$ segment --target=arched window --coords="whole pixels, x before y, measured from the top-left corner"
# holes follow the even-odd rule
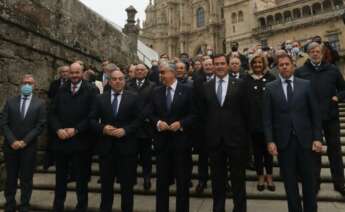
[[[241,11],[239,11],[238,16],[238,22],[243,22],[244,18],[243,16],[243,12]]]
[[[301,17],[301,12],[299,8],[295,8],[294,10],[293,8],[293,19],[297,19]]]
[[[261,27],[265,27],[266,25],[266,23],[265,18],[261,17],[260,19],[259,17],[259,23]]]
[[[232,21],[233,24],[237,23],[238,19],[237,21],[237,13],[233,12],[231,17]]]
[[[267,16],[267,25],[270,26],[274,25],[274,19],[272,15],[268,15],[270,16]]]
[[[281,13],[277,13],[276,15],[275,13],[275,23],[277,24],[281,24],[282,22],[282,18],[283,20],[282,15]]]
[[[316,3],[312,5],[312,10],[314,15],[320,14],[322,12],[321,8],[321,4],[320,3]]]
[[[196,14],[196,23],[198,28],[201,27],[203,27],[205,24],[205,12],[203,8],[201,7],[197,9]]]
[[[309,6],[304,6],[302,9],[303,18],[304,17],[311,16],[312,12],[311,14],[311,10]]]
[[[323,7],[323,10],[326,11],[330,11],[332,8],[332,4],[330,0],[326,0],[322,3]]]
[[[292,20],[292,16],[290,11],[285,11],[284,14],[284,21],[287,22],[288,22]]]

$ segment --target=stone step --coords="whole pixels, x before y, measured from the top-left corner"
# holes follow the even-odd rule
[[[321,171],[321,181],[324,182],[332,182],[332,180],[329,168],[322,168]],[[43,170],[43,169],[40,165],[36,170],[36,174],[55,174],[55,167],[51,167],[47,170]],[[256,181],[257,179],[256,172],[251,170],[246,170],[246,180],[249,181]],[[279,172],[279,167],[277,167],[273,169],[273,177],[275,181],[282,181],[282,179]],[[97,163],[93,163],[92,168],[92,176],[99,176],[99,167]],[[192,170],[192,179],[198,179],[198,173],[197,168],[195,165]],[[143,177],[142,168],[141,166],[138,166],[137,170],[137,174],[138,178],[142,178]],[[156,178],[156,169],[155,165],[153,165],[152,170],[152,178]]]
[[[250,181],[246,183],[246,188],[247,194],[249,199],[257,199],[270,200],[268,199],[282,200],[286,199],[284,187],[282,182],[275,182],[276,188],[276,192],[271,192],[266,190],[262,192],[258,192],[256,188],[256,182],[250,182]],[[317,198],[321,201],[326,201],[345,202],[345,198],[338,193],[333,190],[333,183],[322,183],[320,192]],[[52,174],[36,174],[34,178],[34,190],[53,190],[55,183],[55,176]],[[155,195],[156,189],[156,184],[155,180],[152,180],[152,186],[150,191],[144,191],[142,187],[143,183],[143,180],[139,178],[138,183],[134,188],[135,194],[144,195]],[[191,197],[201,197],[212,198],[211,187],[209,182],[208,187],[203,194],[198,194],[194,192],[197,181],[193,179],[193,187],[189,189]],[[89,186],[89,193],[100,193],[100,184],[97,182],[99,178],[97,177],[92,177]],[[176,195],[176,188],[174,184],[170,188],[170,194],[174,196]],[[68,185],[68,190],[74,191],[76,187],[74,182]],[[115,184],[114,187],[116,193],[120,193],[119,184]]]
[[[288,211],[286,200],[267,200],[249,199],[247,203],[248,207],[248,212]],[[47,212],[52,210],[52,204],[54,196],[54,192],[47,190],[34,190],[32,196],[31,200],[32,212],[41,211]],[[134,212],[155,212],[155,196],[141,195],[136,194],[134,200]],[[213,203],[211,198],[192,198],[190,200],[190,212],[208,212],[212,211],[212,205]],[[318,212],[341,212],[345,211],[345,203],[339,202],[326,202],[318,201]],[[89,207],[88,212],[99,212],[100,196],[98,193],[89,193]],[[66,208],[65,212],[72,212],[76,203],[76,197],[75,193],[70,191],[67,195],[65,204]],[[113,212],[120,212],[120,195],[116,194],[114,197]],[[171,212],[175,211],[175,206],[176,198],[171,195],[169,204]],[[227,199],[226,204],[227,211],[230,211],[233,207],[232,199]],[[4,203],[3,196],[3,192],[0,192],[0,209],[3,209]],[[16,199],[19,201],[19,192]]]

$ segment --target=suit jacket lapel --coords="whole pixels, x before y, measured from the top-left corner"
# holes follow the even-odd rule
[[[210,82],[211,90],[211,96],[214,100],[214,102],[215,100],[220,107],[220,104],[219,104],[216,92],[216,78],[215,76],[212,80],[211,84]]]
[[[278,90],[280,94],[281,98],[282,96],[282,101],[285,106],[286,104],[287,106],[288,102],[286,98],[285,92],[284,91],[282,82],[280,78],[279,79],[278,78],[276,82],[277,84]]]
[[[123,91],[121,98],[120,103],[118,107],[119,107],[118,109],[117,116],[118,118],[121,114],[121,113],[123,110],[125,102],[127,99],[127,95],[126,91]]]
[[[234,92],[235,86],[234,88],[235,84],[235,80],[233,78],[232,80],[230,76],[229,75],[228,82],[227,91],[223,104],[224,106],[224,103],[229,99],[227,98],[231,98],[232,92],[233,90]]]
[[[33,96],[32,95],[31,102],[29,104],[27,111],[24,118],[25,119],[30,115],[31,115],[32,112],[34,107],[34,104],[36,104],[36,98]]]
[[[179,82],[178,81],[176,88],[176,90],[175,90],[173,99],[171,107],[171,111],[174,109],[178,101],[182,91],[181,87]]]

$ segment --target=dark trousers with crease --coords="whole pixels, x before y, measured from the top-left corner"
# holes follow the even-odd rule
[[[152,147],[151,149],[152,143],[151,138],[140,138],[138,139],[139,149],[139,160],[141,165],[143,169],[143,174],[144,178],[148,178],[151,177],[152,165]]]
[[[329,159],[331,172],[333,183],[335,188],[342,188],[345,182],[344,177],[344,167],[343,163],[341,150],[340,133],[340,127],[339,118],[328,120],[322,122],[323,131],[326,142],[327,148],[327,154]],[[317,183],[321,182],[320,176],[321,170],[321,155],[316,153],[316,165],[315,174],[317,177]]]
[[[278,150],[278,158],[281,171],[287,196],[288,202],[288,206],[289,212],[317,212],[316,191],[315,187],[316,185],[316,179],[314,175],[314,164],[313,153],[311,149],[306,149],[301,146],[296,136],[292,135],[291,134],[289,143],[285,150]],[[303,207],[302,209],[301,198],[299,194],[298,181],[298,176],[300,176],[302,181],[303,201]]]
[[[191,174],[190,170],[192,161],[191,160],[191,150],[187,148],[180,149],[176,149],[173,145],[168,145],[157,151],[157,181],[156,204],[156,212],[169,212],[169,187],[174,179],[176,183],[176,212],[189,212],[189,186]]]
[[[77,203],[75,211],[80,212],[86,212],[88,208],[88,166],[87,168],[88,155],[87,151],[77,151],[71,152],[57,151],[55,152],[56,166],[56,176],[55,195],[53,207],[54,212],[64,212],[64,203],[66,199],[67,182],[71,167],[72,167],[75,174],[76,183]]]
[[[225,190],[227,177],[228,167],[230,167],[230,181],[231,179],[234,207],[233,212],[246,212],[247,210],[246,196],[245,175],[245,171],[248,153],[248,150],[244,148],[231,148],[222,144],[216,148],[210,151],[211,173],[212,184],[213,202],[213,212],[225,212],[226,188]]]
[[[4,152],[6,175],[5,189],[4,193],[6,201],[5,208],[5,212],[14,212],[16,209],[16,202],[15,197],[17,189],[17,182],[19,177],[21,189],[20,205],[19,210],[20,212],[29,211],[29,205],[31,197],[32,192],[33,180],[33,176],[36,163],[36,143],[20,150],[8,149],[11,147],[5,147]]]
[[[120,155],[119,152],[112,152],[105,155],[100,155],[100,166],[101,188],[101,197],[100,212],[111,212],[112,210],[114,195],[114,185],[115,179],[120,183],[121,199],[121,212],[133,212],[134,196],[133,187],[136,183],[136,179],[137,155]]]

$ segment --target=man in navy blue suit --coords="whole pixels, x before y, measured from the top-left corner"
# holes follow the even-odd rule
[[[295,70],[292,58],[287,55],[280,55],[278,59],[279,78],[267,85],[264,97],[263,115],[264,119],[264,128],[269,152],[274,156],[278,156],[280,167],[284,182],[285,189],[287,194],[289,212],[317,212],[316,191],[316,180],[314,172],[313,152],[322,152],[321,133],[321,119],[319,115],[319,109],[315,98],[311,89],[310,82],[293,76]],[[298,188],[298,174],[302,178],[303,194],[303,210]]]

